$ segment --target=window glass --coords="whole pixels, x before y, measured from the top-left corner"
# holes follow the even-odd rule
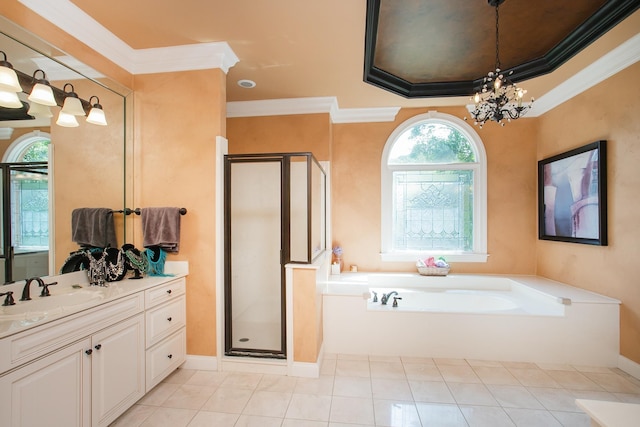
[[[471,251],[473,247],[473,170],[440,170],[436,171],[421,170],[417,171],[393,171],[394,209],[393,232],[393,248],[399,250],[420,250]]]
[[[403,132],[393,145],[388,160],[388,164],[435,164],[465,162],[475,162],[475,155],[473,147],[464,134],[457,129],[449,125],[435,122],[429,122],[415,125]]]
[[[446,256],[465,255],[464,261],[486,261],[486,173],[484,148],[477,134],[464,122],[452,116],[439,113],[428,113],[411,119],[399,126],[389,138],[385,147],[382,164],[382,258],[392,261],[417,259],[418,255],[429,254]],[[397,257],[404,255],[407,259]]]

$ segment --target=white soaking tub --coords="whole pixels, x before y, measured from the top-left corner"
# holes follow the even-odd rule
[[[454,275],[443,277],[431,277],[407,273],[347,273],[331,277],[324,292],[324,351],[330,353],[439,357],[548,363],[568,363],[584,365],[617,366],[619,353],[619,301],[557,282],[534,276]],[[384,306],[381,302],[382,296],[395,291]],[[397,296],[397,308],[392,305]]]

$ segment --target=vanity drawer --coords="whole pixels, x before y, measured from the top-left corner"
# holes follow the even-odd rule
[[[180,366],[185,361],[186,353],[186,342],[185,327],[173,334],[150,349],[146,353],[146,392],[148,392],[174,370]]]
[[[148,309],[156,305],[175,299],[180,296],[185,294],[186,286],[186,282],[183,277],[160,286],[154,287],[145,291],[145,307]]]
[[[0,359],[0,372],[10,369],[53,351],[96,332],[115,323],[128,318],[143,311],[144,298],[141,292],[103,305],[89,311],[81,312],[15,335],[2,339]]]
[[[186,322],[186,317],[185,296],[183,295],[170,302],[161,305],[146,311],[146,348],[150,347],[172,333],[185,326]]]

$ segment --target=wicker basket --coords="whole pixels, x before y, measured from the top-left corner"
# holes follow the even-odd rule
[[[429,276],[445,276],[449,273],[450,269],[450,267],[417,267],[420,275]]]

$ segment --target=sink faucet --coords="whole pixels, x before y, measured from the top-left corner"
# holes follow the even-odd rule
[[[11,291],[7,291],[9,292],[1,293],[0,292],[0,296],[6,296],[3,304],[1,305],[6,306],[15,305],[15,302],[13,296],[13,292]]]
[[[41,278],[37,277],[33,277],[28,279],[25,283],[20,301],[24,301],[31,300],[30,293],[30,288],[31,282],[35,281],[38,282],[39,287],[43,288],[40,295],[42,297],[46,296],[50,296],[49,289],[48,291],[48,286],[55,285],[58,283],[54,282],[47,284]]]
[[[386,305],[390,297],[391,298],[393,294],[397,295],[399,294],[395,291],[393,291],[387,294],[383,294],[380,300],[382,305]]]

